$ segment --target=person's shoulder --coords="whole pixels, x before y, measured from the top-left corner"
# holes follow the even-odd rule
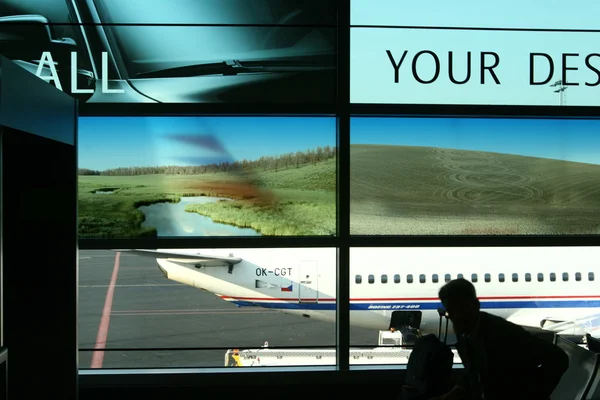
[[[486,327],[488,332],[498,333],[498,334],[502,335],[504,331],[510,331],[514,333],[527,333],[523,327],[497,315],[485,312],[480,312],[480,319]]]

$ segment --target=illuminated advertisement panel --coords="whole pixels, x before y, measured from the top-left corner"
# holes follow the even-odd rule
[[[600,106],[600,34],[596,17],[600,12],[600,4],[592,0],[576,0],[567,7],[558,0],[547,1],[542,5],[533,1],[507,0],[493,6],[472,0],[422,2],[353,0],[351,6],[351,103],[406,104],[514,105],[549,106]]]
[[[449,117],[352,117],[351,122],[351,233],[358,235],[533,235],[600,234],[600,119],[487,118]]]
[[[62,90],[88,103],[330,103],[335,101],[336,46],[336,1],[278,0],[185,0],[167,1],[131,0],[4,0],[0,6],[0,53]]]
[[[181,237],[232,236],[331,236],[336,234],[336,123],[333,117],[80,117],[78,145],[79,180],[79,237],[86,238]]]

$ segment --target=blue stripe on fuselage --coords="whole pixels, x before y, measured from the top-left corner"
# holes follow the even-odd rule
[[[481,309],[517,309],[554,308],[587,308],[600,307],[600,300],[521,300],[517,301],[480,301]],[[350,303],[350,310],[355,311],[373,311],[384,310],[399,311],[422,310],[436,310],[441,307],[441,303],[427,302],[398,302],[394,303]],[[336,310],[336,304],[331,302],[315,303],[268,302],[232,300],[231,302],[241,307],[253,306],[266,308],[300,310]]]

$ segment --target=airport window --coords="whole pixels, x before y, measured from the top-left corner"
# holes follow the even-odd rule
[[[484,282],[524,282],[543,281],[548,270],[562,268],[575,258],[593,259],[570,248],[566,257],[535,235],[551,235],[559,242],[564,234],[591,234],[600,221],[600,202],[589,201],[589,187],[600,153],[590,137],[600,134],[600,119],[577,116],[585,104],[600,109],[600,99],[591,88],[569,89],[565,96],[547,85],[538,90],[527,84],[527,68],[518,75],[509,73],[523,61],[513,55],[531,54],[537,41],[545,44],[547,54],[559,54],[564,49],[595,45],[589,33],[548,33],[561,25],[594,23],[552,16],[542,23],[536,13],[527,13],[532,28],[541,25],[538,33],[500,31],[506,20],[474,34],[463,27],[495,23],[463,9],[462,28],[416,30],[412,49],[406,49],[415,69],[420,46],[427,38],[444,52],[456,42],[479,53],[478,42],[499,50],[508,75],[497,74],[503,85],[486,82],[484,91],[470,85],[420,85],[411,78],[432,76],[427,55],[411,76],[407,59],[395,85],[392,70],[401,62],[403,47],[384,54],[381,38],[396,43],[407,33],[402,29],[364,29],[366,25],[382,27],[397,14],[389,7],[404,8],[414,26],[435,26],[436,19],[413,4],[360,0],[311,2],[307,1],[231,0],[216,8],[189,0],[180,15],[187,22],[216,23],[220,26],[107,27],[109,39],[122,53],[109,69],[140,79],[133,94],[153,102],[204,102],[199,107],[168,105],[178,115],[82,116],[78,124],[78,221],[80,244],[106,240],[106,249],[133,237],[144,248],[173,239],[173,247],[198,246],[216,254],[231,246],[217,268],[205,261],[172,262],[128,255],[116,259],[113,251],[81,260],[80,365],[86,368],[136,368],[190,365],[204,367],[223,366],[223,351],[177,351],[173,348],[259,348],[267,339],[272,346],[313,347],[348,350],[346,339],[336,344],[336,331],[349,332],[351,347],[377,344],[377,329],[391,326],[391,309],[411,308],[399,318],[398,325],[425,306],[385,297],[435,298],[438,287],[455,279],[470,279],[483,299],[492,296],[557,294],[540,284],[515,293],[513,285],[478,285],[480,271]],[[165,85],[186,64],[241,57],[264,45],[266,64],[297,48],[301,40],[303,45],[294,59],[318,53],[319,73],[289,63],[294,74],[243,74],[253,85],[240,85],[239,77],[221,76],[214,85],[194,84],[212,77],[178,76],[183,85]],[[333,3],[363,3],[374,22],[356,23],[352,42],[337,50],[335,25],[320,15]],[[114,17],[131,11],[137,20],[175,18],[175,13],[158,13],[160,1],[148,7],[124,7],[119,0],[98,0],[98,13]],[[99,312],[117,280],[109,336],[99,340]],[[338,80],[352,70],[352,84],[342,97],[333,96]],[[211,37],[200,47],[186,40],[163,40],[183,31],[191,37]],[[97,90],[86,110],[106,114],[97,102],[112,101]],[[378,61],[387,74],[374,73],[370,53],[384,56]],[[341,66],[330,64],[340,49],[352,65]],[[597,270],[591,263],[573,276],[577,282]],[[438,332],[425,312],[419,330]],[[549,273],[549,282],[569,281],[569,273]],[[218,98],[217,115],[200,115]],[[278,21],[295,26],[273,28],[255,26]],[[518,106],[523,102],[541,112],[534,117]],[[155,348],[143,355],[119,347]],[[387,21],[377,21],[373,10],[384,8]],[[103,340],[112,352],[91,352]],[[554,111],[556,103],[566,106],[558,117]],[[308,358],[289,358],[291,362],[307,364]],[[331,246],[329,256],[321,256],[322,246]],[[498,306],[516,312],[514,302]],[[105,356],[103,365],[96,367],[93,360]],[[239,3],[238,13],[224,4]],[[255,241],[251,250],[236,248]],[[528,269],[541,269],[546,273],[524,273]],[[124,104],[137,98],[123,94]],[[299,316],[283,313],[293,307]],[[521,273],[497,273],[515,268]],[[265,3],[259,9],[246,3]],[[287,242],[295,249],[279,249]],[[541,201],[540,196],[561,204]]]

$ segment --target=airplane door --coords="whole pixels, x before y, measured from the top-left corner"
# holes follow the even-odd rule
[[[304,303],[318,303],[318,265],[317,261],[301,261],[299,268],[299,302]]]

